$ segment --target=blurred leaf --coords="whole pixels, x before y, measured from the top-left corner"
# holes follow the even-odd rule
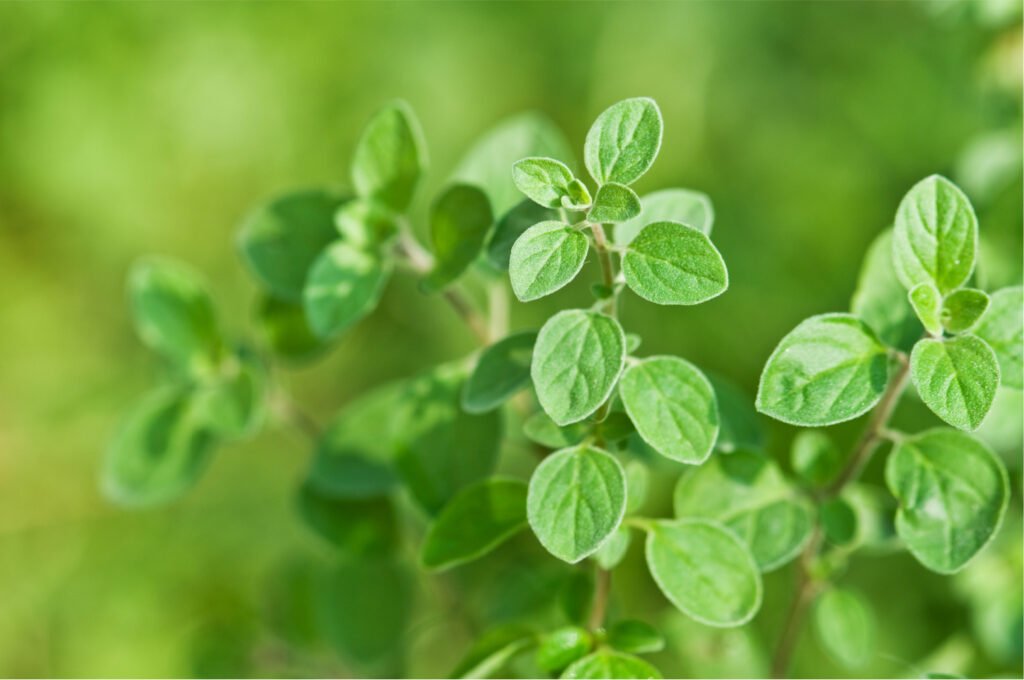
[[[608,444],[617,443],[629,437],[637,431],[628,415],[624,411],[618,410],[612,410],[608,414],[602,421],[596,423],[593,430],[593,434],[596,440]]]
[[[256,324],[262,336],[269,347],[276,355],[285,360],[297,362],[312,359],[326,350],[327,345],[317,337],[310,328],[302,304],[285,301],[268,296],[262,299],[256,312]]]
[[[718,436],[714,443],[714,449],[724,453],[730,453],[740,449],[759,450],[764,446],[764,429],[759,416],[753,407],[753,400],[732,382],[721,376],[711,373],[705,374],[713,389],[717,406],[719,422]]]
[[[963,288],[953,292],[943,300],[941,314],[942,325],[951,333],[961,333],[972,328],[986,311],[990,303],[990,297],[982,291],[968,288]]]
[[[498,626],[487,631],[479,638],[451,673],[451,678],[487,678],[500,671],[512,657],[536,644],[536,635],[527,627],[518,623]]]
[[[531,527],[543,546],[556,557],[572,564],[595,552],[620,524],[625,511],[626,501],[626,483],[623,468],[615,458],[603,450],[588,446],[578,446],[553,453],[542,461],[530,478],[527,513]]]
[[[361,197],[373,199],[400,213],[405,211],[411,201],[417,185],[427,168],[427,153],[420,125],[410,107],[405,102],[397,101],[381,109],[370,121],[357,144],[351,167],[353,186]]]
[[[639,197],[630,189],[623,185],[612,182],[604,184],[599,188],[595,196],[593,205],[588,214],[588,221],[602,223],[618,223],[625,222],[641,214],[641,205]]]
[[[842,546],[848,545],[854,541],[858,533],[857,516],[853,508],[848,501],[840,497],[827,500],[820,506],[820,520],[826,539],[834,544]]]
[[[573,663],[560,677],[564,679],[658,679],[662,677],[658,670],[638,657],[606,649],[602,649]]]
[[[593,641],[590,634],[585,630],[576,626],[570,626],[556,630],[542,637],[536,656],[536,664],[542,671],[553,672],[559,672],[575,661],[589,652]]]
[[[941,335],[942,329],[941,313],[943,304],[942,296],[936,287],[929,281],[918,285],[909,291],[908,297],[917,316],[927,331],[933,335]]]
[[[663,356],[648,358],[630,365],[622,376],[619,387],[620,397],[639,434],[658,452],[670,459],[689,464],[701,464],[710,454],[718,433],[718,411],[714,392],[706,377],[691,363],[677,357]]]
[[[916,344],[910,358],[911,376],[924,403],[944,421],[960,429],[972,431],[978,428],[991,408],[1000,379],[999,365],[995,353],[984,341],[973,335],[964,335],[942,340],[926,338]]]
[[[397,532],[395,514],[391,501],[385,498],[373,498],[366,500],[355,500],[328,496],[320,489],[307,482],[300,489],[298,495],[298,507],[303,520],[312,530],[346,555],[354,557],[381,556],[391,552],[397,542]]]
[[[649,169],[658,153],[662,141],[663,125],[661,113],[653,98],[634,98],[621,101],[613,105],[600,114],[589,130],[585,141],[584,154],[586,167],[597,183],[601,185],[611,182],[627,185],[631,184]]]
[[[1024,390],[1024,287],[1016,286],[999,290],[992,294],[990,307],[985,313],[975,331],[977,336],[989,344],[995,352],[1000,366],[1002,385]]]
[[[542,157],[529,157],[517,161],[512,167],[512,178],[515,185],[521,192],[539,205],[549,208],[559,208],[564,207],[575,210],[583,210],[590,206],[591,198],[585,186],[576,179],[570,169],[563,163],[555,159]]]
[[[840,473],[844,460],[844,456],[829,436],[820,430],[801,430],[794,438],[791,449],[791,466],[798,475],[807,482],[816,486],[822,486],[828,484]]]
[[[620,526],[605,543],[603,543],[594,555],[596,561],[600,568],[608,570],[614,569],[624,558],[631,544],[632,538],[630,529],[624,526]]]
[[[526,513],[527,485],[519,480],[491,478],[473,484],[460,491],[444,507],[430,526],[424,541],[421,553],[421,562],[427,568],[437,570],[447,569],[477,558],[489,552],[527,526]]]
[[[440,290],[459,277],[477,257],[483,248],[492,223],[492,215],[487,198],[481,190],[471,185],[457,184],[448,187],[432,205],[430,217],[430,237],[435,260],[433,269],[424,280],[427,290]]]
[[[836,662],[847,669],[853,670],[862,667],[871,657],[875,651],[876,623],[870,607],[863,597],[851,591],[838,588],[831,588],[820,595],[815,603],[813,619],[816,632],[823,647]]]
[[[530,384],[530,364],[537,335],[536,331],[531,330],[512,334],[488,347],[481,354],[473,371],[464,385],[461,400],[462,408],[469,413],[481,413],[495,409],[518,392]]]
[[[301,558],[291,555],[281,564],[274,567],[269,580],[269,585],[264,589],[267,610],[262,618],[274,633],[296,647],[310,647],[318,641],[319,628],[317,606],[322,569],[320,564],[305,557]]]
[[[261,427],[265,418],[268,381],[267,369],[258,356],[244,349],[233,354],[223,362],[219,374],[210,381],[198,386],[196,396],[197,407],[203,411],[208,429],[219,437],[233,439],[252,435]]]
[[[559,217],[557,211],[545,208],[528,199],[516,205],[498,220],[486,243],[486,253],[488,260],[492,265],[500,270],[505,271],[509,270],[511,253],[514,245],[521,235],[534,225],[541,222],[554,220]]]
[[[570,573],[561,584],[557,594],[559,606],[566,619],[572,623],[583,625],[588,618],[592,607],[595,587],[593,578],[589,572],[576,570]]]
[[[609,628],[607,639],[609,645],[613,648],[623,652],[640,654],[641,653],[653,653],[661,651],[665,646],[665,639],[659,631],[648,623],[634,619],[618,621]]]
[[[562,288],[574,279],[584,264],[589,247],[589,241],[581,231],[559,221],[545,221],[534,225],[521,235],[512,248],[509,263],[509,273],[513,291],[519,300],[526,302],[546,296]]]
[[[560,428],[544,411],[538,411],[530,416],[524,423],[524,433],[532,441],[552,449],[559,449],[577,444],[585,438],[589,431],[589,423],[575,423]]]
[[[303,294],[304,308],[310,327],[319,338],[329,339],[342,333],[374,310],[391,273],[392,265],[390,260],[370,251],[361,250],[340,240],[330,245],[317,259],[310,270]]]
[[[665,305],[694,305],[718,296],[728,288],[728,273],[721,255],[703,232],[676,222],[663,221],[650,223],[631,241],[622,258],[622,269],[627,285],[640,296],[649,301]]]
[[[714,219],[714,211],[709,197],[703,193],[686,189],[671,188],[653,192],[644,196],[640,200],[642,210],[639,215],[615,227],[614,234],[614,243],[619,246],[627,246],[646,225],[656,222],[669,221],[678,222],[710,235]]]
[[[624,467],[627,485],[627,513],[632,513],[637,511],[642,507],[646,500],[650,483],[650,471],[648,465],[641,461],[631,460]]]
[[[915,342],[922,336],[923,330],[906,296],[906,290],[897,277],[893,266],[892,253],[893,229],[887,229],[878,235],[870,245],[864,259],[858,279],[858,283],[850,304],[850,311],[873,329],[884,344],[903,351],[909,351]]]
[[[384,245],[398,233],[398,225],[394,213],[385,207],[371,200],[355,199],[345,203],[334,213],[334,224],[345,241],[358,248],[370,249]]]
[[[243,261],[253,276],[272,296],[290,302],[300,302],[308,271],[316,259],[331,242],[339,237],[335,225],[335,213],[348,199],[328,190],[313,189],[285,195],[274,199],[254,210],[243,222],[238,232],[237,245]]]

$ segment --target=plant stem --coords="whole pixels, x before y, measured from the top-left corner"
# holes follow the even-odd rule
[[[597,223],[591,223],[591,229],[594,237],[595,247],[597,251],[602,270],[603,280],[604,285],[610,289],[614,290],[614,284],[615,274],[611,254],[607,244],[607,239],[602,225]],[[605,309],[606,313],[611,316],[616,316],[616,307],[617,297],[613,293],[608,299]]]
[[[849,484],[857,480],[884,436],[887,424],[898,402],[908,379],[910,366],[906,356],[901,353],[898,357],[900,365],[874,410],[864,431],[854,447],[844,467],[834,480],[814,496],[819,503],[839,495]],[[820,522],[816,521],[813,533],[798,563],[794,598],[789,609],[783,631],[773,656],[772,675],[775,679],[786,677],[793,652],[809,608],[822,585],[811,577],[810,567],[821,546],[823,534]]]
[[[592,632],[598,629],[603,624],[605,617],[609,598],[611,579],[611,571],[599,567],[596,572],[594,594],[590,613],[587,624],[587,629]]]

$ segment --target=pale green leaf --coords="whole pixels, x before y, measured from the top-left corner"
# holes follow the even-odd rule
[[[489,552],[527,526],[526,513],[527,485],[521,481],[499,478],[491,478],[473,484],[460,491],[444,507],[430,526],[424,541],[421,553],[421,563],[429,569],[444,570],[477,558]]]
[[[973,335],[963,335],[948,339],[924,339],[918,342],[911,355],[911,376],[924,403],[944,421],[960,429],[972,431],[978,428],[991,408],[1000,379],[999,364],[994,351],[984,341]]]
[[[721,256],[704,232],[676,222],[664,221],[647,224],[627,247],[622,259],[622,268],[627,285],[641,297],[659,304],[692,305],[714,298],[728,288],[728,272]]]
[[[527,503],[527,515],[531,527],[543,546],[555,556],[569,563],[575,563],[595,552],[617,529],[625,513],[626,501],[626,481],[622,466],[615,458],[603,450],[588,446],[580,446],[561,450],[550,455],[537,467],[530,481]]]
[[[551,158],[531,157],[519,160],[512,166],[512,179],[518,189],[537,204],[549,208],[571,207],[576,210],[590,206],[591,200],[585,187],[574,176],[571,170],[563,163]],[[563,200],[568,200],[569,204],[564,204]]]
[[[647,224],[664,221],[678,222],[710,235],[714,219],[714,210],[709,197],[703,193],[686,189],[665,189],[642,196],[640,200],[642,211],[638,216],[616,226],[614,232],[614,242],[620,246],[627,246]]]
[[[361,248],[371,248],[383,245],[397,234],[398,226],[394,213],[387,208],[371,200],[363,199],[355,199],[342,204],[335,213],[334,222],[337,230],[348,243]]]
[[[995,352],[1000,366],[1002,384],[1019,390],[1024,388],[1024,288],[1018,286],[1001,289],[991,295],[991,305],[982,317],[974,333],[989,344]]]
[[[627,619],[615,623],[608,629],[607,640],[609,645],[620,651],[630,653],[655,653],[661,651],[665,646],[665,639],[657,629],[645,622],[633,619]]]
[[[434,267],[425,282],[429,289],[439,290],[458,278],[480,254],[492,223],[492,217],[488,200],[481,190],[473,186],[456,184],[448,187],[433,204],[430,216],[430,239],[435,260]]]
[[[795,557],[809,539],[813,523],[813,517],[809,505],[785,479],[775,462],[763,454],[742,450],[726,456],[716,455],[703,465],[690,471],[679,479],[674,492],[674,511],[678,518],[704,518],[718,521],[733,531],[748,548],[760,570],[769,571],[781,566]]]
[[[393,503],[384,497],[358,500],[332,497],[307,482],[300,488],[297,501],[300,514],[305,523],[318,535],[344,554],[351,556],[377,556],[389,554],[394,548],[397,541],[397,527]]]
[[[361,197],[372,199],[400,213],[405,211],[411,201],[418,183],[426,169],[427,163],[426,149],[419,123],[409,106],[405,102],[398,101],[388,105],[375,114],[364,131],[357,145],[351,167],[353,186]]]
[[[739,626],[751,619],[759,608],[762,596],[762,582],[756,563],[748,550],[734,534],[717,523],[695,519],[673,520],[652,523],[646,542],[646,559],[653,578],[661,591],[678,609],[700,622],[710,626],[723,627]]]
[[[962,288],[951,293],[943,300],[941,312],[941,321],[946,330],[952,333],[962,333],[971,329],[984,314],[990,303],[990,297],[982,291],[968,288]]]
[[[631,460],[624,466],[627,482],[627,513],[635,513],[645,504],[650,484],[650,469],[645,462],[638,460]]]
[[[625,339],[623,329],[614,318],[598,313],[575,310],[565,310],[551,317],[542,327],[535,346],[531,374],[540,404],[556,424],[564,425],[583,419],[598,409],[612,393],[625,362]]]
[[[888,383],[889,372],[887,351],[868,326],[849,314],[826,314],[808,318],[782,339],[768,360],[761,377],[756,403],[759,411],[787,423],[804,426],[825,426],[852,419],[868,411],[881,397]]]
[[[623,373],[619,386],[620,397],[629,415],[643,439],[662,455],[682,463],[701,464],[710,454],[718,433],[718,413],[715,395],[710,383],[698,369],[688,362],[676,357],[663,356],[648,358],[634,363]]]
[[[815,603],[813,617],[815,631],[822,646],[839,665],[851,670],[857,669],[869,661],[875,650],[876,630],[877,626],[873,612],[865,599],[855,592],[839,588],[831,588],[820,595]]]
[[[539,645],[536,656],[537,667],[546,672],[559,672],[572,663],[585,655],[590,651],[593,640],[590,634],[585,630],[576,626],[569,626],[554,631],[543,637]]]
[[[897,532],[914,556],[928,569],[941,573],[953,573],[964,567],[994,536],[1003,518],[1010,494],[1007,473],[1000,459],[986,446],[968,435],[940,427],[900,442],[888,458],[885,473],[887,485],[900,504],[896,519]]]
[[[541,222],[554,220],[558,218],[558,211],[542,207],[531,200],[525,199],[513,207],[502,217],[498,220],[486,243],[485,248],[487,259],[495,268],[506,272],[509,268],[512,248],[521,235],[531,227]]]
[[[629,528],[622,526],[603,544],[593,556],[600,568],[607,570],[614,569],[624,558],[628,550],[631,543],[631,533]]]
[[[577,661],[567,668],[560,677],[564,680],[602,679],[607,680],[634,680],[659,679],[663,677],[658,670],[645,661],[635,656],[607,649],[601,649]]]
[[[328,339],[341,334],[374,310],[390,276],[392,265],[390,260],[381,258],[379,254],[357,248],[339,240],[327,248],[313,264],[303,293],[303,302],[307,320],[311,328],[319,338]]]
[[[942,295],[932,283],[926,282],[917,285],[908,292],[908,298],[917,316],[927,331],[933,335],[941,335],[943,326],[941,317],[943,302]]]
[[[220,438],[234,439],[252,435],[262,424],[265,417],[268,382],[267,368],[255,353],[243,349],[231,355],[222,362],[216,376],[198,386],[195,399],[204,416],[207,428]]]
[[[588,214],[588,221],[599,223],[617,223],[627,221],[640,215],[641,211],[641,205],[639,197],[629,188],[623,185],[612,182],[601,186],[594,197],[593,204]]]
[[[974,269],[978,235],[977,220],[969,200],[954,184],[944,177],[933,175],[914,185],[901,202],[894,222],[893,261],[897,275],[907,290],[926,282],[932,283],[944,295],[965,283]]]
[[[543,411],[538,411],[530,416],[524,423],[524,433],[531,441],[553,449],[559,449],[578,444],[589,434],[590,424],[585,422],[574,423],[561,428]]]
[[[600,114],[588,132],[584,148],[584,158],[587,169],[599,185],[614,182],[625,185],[631,184],[647,171],[652,164],[660,148],[663,130],[662,114],[654,100],[647,98],[633,98],[616,103]]]
[[[851,300],[850,311],[873,329],[884,344],[908,352],[924,332],[906,296],[906,290],[897,277],[893,266],[892,249],[893,231],[888,229],[877,236],[869,247],[861,268],[856,289]]]
[[[813,485],[822,486],[832,481],[839,472],[844,461],[843,454],[827,434],[818,430],[801,430],[793,440],[790,455],[791,467],[803,479]]]
[[[463,409],[469,413],[481,413],[495,409],[530,383],[530,368],[537,332],[532,330],[513,334],[488,347],[481,353],[474,369],[465,383],[461,400]]]
[[[732,382],[720,376],[708,372],[707,377],[712,386],[717,401],[719,420],[719,432],[714,444],[716,450],[727,454],[741,449],[760,450],[764,445],[765,434],[761,419],[753,407],[753,399]]]
[[[540,298],[558,290],[574,279],[584,264],[589,246],[588,238],[577,229],[558,221],[545,221],[531,227],[521,235],[512,248],[509,264],[509,273],[513,291],[520,300],[525,302]]]

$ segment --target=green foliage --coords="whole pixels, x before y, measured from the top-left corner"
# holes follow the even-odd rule
[[[549,208],[565,208],[575,210],[586,210],[591,204],[591,198],[587,189],[564,163],[550,158],[535,157],[518,160],[512,168],[512,176],[516,187],[537,204]]]
[[[985,342],[995,351],[999,363],[1002,385],[1024,390],[1024,288],[1017,286],[999,290],[992,294],[990,307],[984,314],[975,330],[976,335]]]
[[[606,649],[603,649],[581,659],[570,666],[560,677],[564,679],[582,680],[587,679],[625,680],[634,679],[658,679],[663,676],[652,666],[638,657]]]
[[[931,282],[926,282],[917,285],[908,293],[908,297],[915,312],[927,331],[933,335],[940,335],[943,329],[942,318],[941,318],[944,302],[941,294]]]
[[[851,300],[850,311],[873,329],[884,344],[907,352],[921,336],[923,329],[906,296],[906,290],[896,274],[893,264],[892,252],[893,230],[887,229],[878,235],[869,247],[863,262],[855,292]]]
[[[728,286],[728,275],[724,261],[705,233],[677,222],[663,221],[648,224],[628,245],[622,258],[622,265],[627,285],[640,296],[655,303],[669,305],[691,305],[706,301],[721,294]]]
[[[357,557],[388,555],[392,550],[397,539],[397,526],[393,504],[388,500],[381,497],[359,500],[328,495],[322,489],[308,482],[300,488],[297,501],[299,513],[307,525],[316,533],[346,555]]]
[[[403,102],[395,102],[381,109],[369,123],[358,143],[352,161],[351,170],[353,186],[359,196],[376,201],[398,212],[403,212],[409,205],[419,181],[426,170],[427,160],[425,145],[419,123],[409,107]]]
[[[608,631],[607,640],[609,646],[620,651],[630,653],[655,653],[661,651],[665,646],[665,640],[661,633],[651,625],[639,620],[622,620],[611,626]]]
[[[839,472],[843,462],[842,453],[828,435],[818,430],[802,430],[794,439],[791,450],[791,465],[794,471],[807,482],[813,485],[823,485],[833,480]]]
[[[527,502],[527,515],[530,525],[543,546],[551,553],[565,562],[575,563],[595,552],[619,526],[625,512],[626,502],[626,485],[625,474],[620,463],[606,451],[590,446],[579,446],[561,450],[545,458],[531,477]]]
[[[295,363],[312,360],[323,353],[328,345],[315,335],[310,327],[302,304],[285,301],[272,297],[264,297],[260,303],[255,315],[255,323],[261,338],[271,352],[284,361]]]
[[[391,263],[376,253],[358,248],[340,239],[324,250],[311,267],[303,293],[303,300],[306,317],[313,332],[322,339],[330,339],[344,332],[375,309],[391,273]]]
[[[859,668],[867,662],[874,652],[877,627],[873,613],[864,598],[855,592],[839,588],[831,588],[820,595],[815,603],[813,615],[814,627],[821,645],[838,664],[851,670]]]
[[[449,187],[436,201],[432,207],[430,217],[430,236],[435,259],[434,268],[426,279],[426,285],[433,290],[443,288],[459,277],[476,258],[483,247],[492,222],[491,209],[486,195],[478,188],[468,185],[455,184]]]
[[[511,250],[508,268],[513,291],[521,301],[526,302],[548,295],[563,287],[573,280],[582,268],[589,248],[588,240],[582,232],[559,221],[544,221],[533,225],[520,236]]]
[[[716,450],[727,453],[743,449],[761,449],[764,443],[765,435],[761,421],[753,406],[753,399],[731,382],[717,375],[709,374],[707,377],[712,386],[717,402],[719,421],[719,433],[714,445]]]
[[[593,178],[602,185],[612,182],[624,185],[632,184],[650,168],[661,146],[663,123],[659,108],[651,98],[635,98],[622,101],[608,108],[598,117],[588,132],[584,148],[585,165]]]
[[[857,537],[857,516],[852,506],[844,498],[831,498],[820,505],[820,520],[825,538],[832,544],[843,546],[850,544]]]
[[[520,237],[531,227],[542,222],[555,220],[558,216],[558,212],[543,207],[528,199],[522,201],[509,210],[496,224],[486,243],[486,255],[489,263],[498,269],[505,271],[509,270],[512,249]]]
[[[990,303],[990,297],[982,291],[974,289],[963,288],[953,292],[943,300],[941,312],[942,325],[951,333],[962,333],[971,329],[978,321],[986,311]]]
[[[668,221],[678,222],[698,230],[710,236],[714,218],[714,209],[708,196],[702,193],[686,189],[664,189],[644,196],[639,200],[643,211],[637,216],[616,226],[614,234],[615,243],[620,246],[627,246],[646,225],[657,222]]]
[[[536,644],[536,636],[529,628],[515,623],[496,626],[482,635],[449,675],[453,678],[487,678],[497,673],[512,657]]]
[[[584,655],[590,650],[592,643],[592,636],[585,630],[575,626],[569,626],[552,632],[544,637],[539,645],[536,656],[536,664],[542,671],[553,672],[559,672]]]
[[[481,354],[473,371],[465,383],[461,400],[462,408],[468,413],[481,413],[495,409],[530,383],[530,369],[534,346],[537,336],[537,331],[523,331],[509,336],[485,349]]]
[[[1000,379],[999,366],[995,352],[982,340],[971,334],[948,339],[923,339],[915,345],[911,358],[911,374],[922,399],[928,407],[947,423],[964,430],[972,431],[978,428],[991,408]]]
[[[641,211],[641,205],[639,197],[627,186],[611,182],[601,185],[594,199],[593,205],[588,214],[588,219],[595,222],[604,223],[615,223],[628,221],[640,215]]]

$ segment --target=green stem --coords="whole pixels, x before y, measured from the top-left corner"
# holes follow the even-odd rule
[[[604,285],[610,290],[614,291],[615,275],[614,267],[604,228],[601,224],[591,223],[591,230],[594,237],[595,246],[601,266]],[[615,317],[617,313],[617,296],[613,293],[608,299],[605,306],[605,312],[610,316]]]
[[[606,615],[610,591],[611,579],[611,571],[599,567],[596,572],[595,579],[595,587],[591,610],[588,618],[587,629],[591,632],[593,632],[602,626]]]

